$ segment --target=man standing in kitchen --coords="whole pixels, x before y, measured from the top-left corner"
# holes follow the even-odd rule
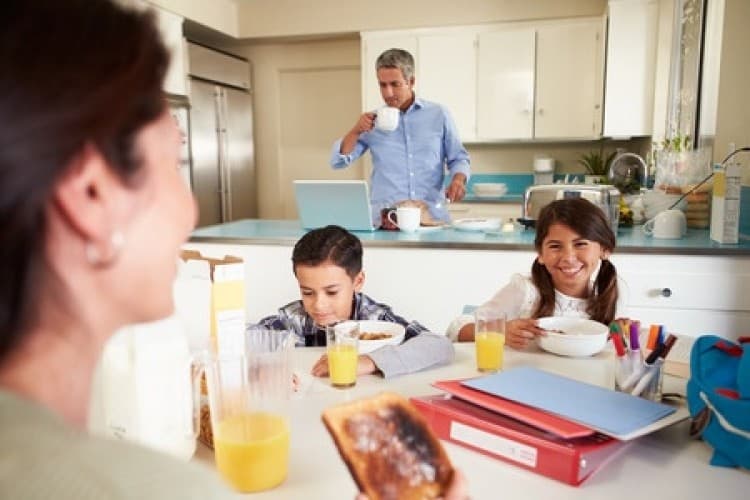
[[[372,200],[373,220],[380,221],[380,209],[409,200],[424,201],[433,219],[446,222],[451,221],[445,204],[463,199],[466,192],[465,187],[470,175],[470,157],[461,142],[454,122],[447,110],[440,105],[415,96],[414,58],[408,51],[393,48],[383,52],[376,61],[376,71],[381,94],[387,107],[399,109],[397,123],[386,124],[383,116],[378,124],[377,111],[363,113],[349,132],[334,143],[330,163],[334,169],[345,168],[369,149],[372,155],[373,169],[370,182]],[[451,182],[443,189],[446,171],[450,176]]]

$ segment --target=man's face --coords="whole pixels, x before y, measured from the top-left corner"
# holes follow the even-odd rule
[[[407,81],[400,69],[394,68],[381,68],[377,70],[377,74],[381,95],[385,103],[389,106],[398,108],[405,111],[411,103],[413,98],[413,93],[414,77]]]

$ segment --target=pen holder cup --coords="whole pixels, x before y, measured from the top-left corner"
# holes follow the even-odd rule
[[[653,366],[646,368],[653,373],[652,377],[644,387],[640,393],[639,396],[646,399],[657,402],[661,402],[663,393],[662,389],[663,385],[663,363],[660,359]]]
[[[632,395],[653,401],[658,402],[662,401],[663,371],[663,362],[660,358],[651,365],[646,365],[639,361],[633,362],[638,366],[631,366],[631,364],[621,358],[615,357],[615,390],[621,392],[626,392]]]

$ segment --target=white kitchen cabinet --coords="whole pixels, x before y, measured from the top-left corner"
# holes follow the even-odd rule
[[[383,106],[384,102],[380,93],[375,66],[377,58],[386,50],[396,48],[407,50],[417,59],[417,36],[412,34],[379,34],[367,35],[363,34],[361,46],[362,98],[363,111],[371,111]]]
[[[604,114],[604,135],[610,137],[646,136],[652,134],[658,21],[658,0],[609,0],[606,83]]]
[[[478,34],[477,93],[477,139],[482,140],[499,140],[532,139],[534,135],[534,89],[535,67],[535,31],[532,27],[482,33]]]
[[[187,95],[187,55],[185,39],[183,37],[183,17],[161,9],[154,8],[157,14],[158,24],[163,40],[170,54],[170,61],[164,83],[164,90],[169,93],[180,95]]]
[[[602,121],[603,70],[603,22],[596,17],[577,20],[563,20],[536,25],[526,24],[522,27],[503,25],[495,30],[479,34],[477,100],[477,136],[479,140],[590,139],[600,136]]]
[[[750,331],[750,258],[744,257],[626,254],[616,252],[612,259],[621,278],[628,308],[627,314],[646,324],[664,324],[668,331],[682,334],[695,335],[706,333],[714,333],[735,338]]]
[[[538,139],[570,139],[599,137],[602,129],[603,59],[603,22],[597,18],[596,19],[569,20],[542,25],[537,28],[536,87],[534,136]]]
[[[704,256],[673,254],[632,253],[617,249],[612,259],[620,278],[629,317],[640,320],[643,325],[664,324],[669,332],[692,336],[712,332],[728,338],[735,338],[750,333],[750,256]],[[480,305],[506,284],[514,273],[528,274],[537,253],[531,247],[520,249],[475,249],[450,246],[441,248],[430,242],[422,248],[395,243],[391,246],[365,243],[364,264],[368,277],[365,292],[392,305],[404,317],[417,319],[436,332],[444,332],[451,320],[461,312],[463,305]],[[273,242],[260,238],[242,245],[232,244],[191,243],[186,246],[214,256],[235,255],[244,258],[245,262],[265,265],[246,265],[246,282],[254,285],[246,288],[247,318],[254,321],[268,314],[298,294],[298,287],[286,264],[292,251],[293,242]],[[502,237],[477,234],[465,235],[481,241],[503,242]],[[664,288],[670,288],[669,297],[662,295]],[[398,264],[399,272],[394,274],[394,262]],[[257,285],[272,282],[273,287]]]
[[[476,136],[476,119],[477,103],[475,97],[475,90],[477,85],[476,34],[471,31],[424,35],[418,36],[417,62],[417,77],[416,81],[417,95],[426,99],[443,105],[452,116],[462,140],[473,140]]]

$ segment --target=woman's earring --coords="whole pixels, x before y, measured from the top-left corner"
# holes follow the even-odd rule
[[[85,247],[86,259],[91,266],[97,268],[105,268],[110,266],[115,263],[124,244],[125,240],[123,233],[116,229],[111,235],[108,241],[100,246],[91,241],[87,242]]]

